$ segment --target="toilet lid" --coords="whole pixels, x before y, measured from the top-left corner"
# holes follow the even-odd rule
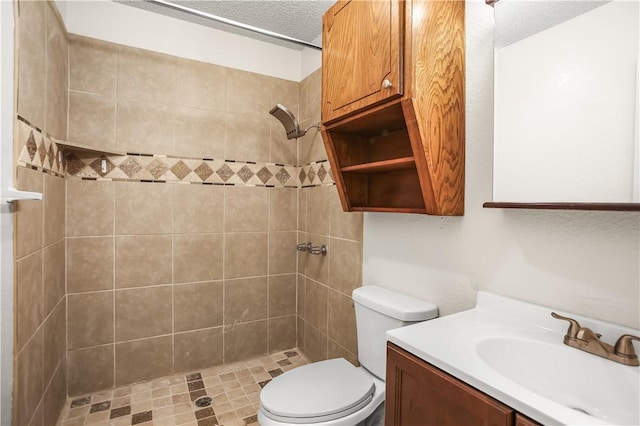
[[[339,358],[313,363],[293,369],[275,378],[261,391],[260,398],[262,407],[270,417],[277,419],[297,419],[299,423],[312,422],[340,418],[358,410],[370,401],[375,390],[373,378],[361,369],[355,367],[343,358]]]

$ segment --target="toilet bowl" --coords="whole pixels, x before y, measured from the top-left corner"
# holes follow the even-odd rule
[[[261,391],[258,421],[261,426],[312,425],[372,426],[384,424],[384,411],[386,360],[386,330],[437,317],[437,307],[430,303],[375,286],[365,286],[354,290],[353,297],[356,315],[360,367],[356,367],[342,357],[313,363],[293,369],[273,379]]]

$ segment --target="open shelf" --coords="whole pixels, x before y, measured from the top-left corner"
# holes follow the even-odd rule
[[[559,202],[537,203],[503,202],[486,202],[482,205],[485,208],[527,209],[565,210],[580,210],[603,211],[640,211],[640,203],[599,203],[577,202]]]
[[[58,140],[54,139],[54,142],[59,146],[65,151],[77,152],[95,154],[118,155],[125,155],[125,153],[102,149],[75,143],[67,141]]]
[[[413,156],[409,157],[404,157],[395,159],[379,161],[343,167],[341,170],[342,172],[361,173],[372,173],[415,168],[415,160]]]
[[[395,213],[401,213],[422,214],[426,214],[426,209],[412,208],[402,208],[394,207],[396,208],[374,207],[352,207],[352,211],[367,212]]]

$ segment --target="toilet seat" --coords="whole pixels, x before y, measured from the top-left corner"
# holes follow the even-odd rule
[[[371,402],[375,389],[374,378],[362,369],[355,367],[343,358],[338,358],[305,365],[289,371],[273,379],[262,391],[260,397],[262,411],[270,418],[281,422],[302,423],[314,423],[338,419],[358,411]]]

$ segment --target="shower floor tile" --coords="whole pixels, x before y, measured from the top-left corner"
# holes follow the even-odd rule
[[[237,363],[222,365],[185,374],[180,374],[68,399],[62,412],[58,426],[100,425],[110,425],[172,426],[179,425],[198,426],[257,425],[257,413],[260,390],[273,378],[296,367],[307,364],[309,360],[296,349],[294,349]]]

